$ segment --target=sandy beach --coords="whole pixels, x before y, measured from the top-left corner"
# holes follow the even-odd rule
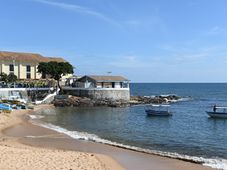
[[[16,127],[17,125],[21,125],[26,122],[21,118],[32,111],[24,111],[22,110],[18,111],[14,111],[10,114],[6,113],[0,113],[0,151],[1,155],[0,160],[0,170],[11,170],[20,169],[27,170],[27,169],[31,170],[54,169],[64,169],[71,170],[75,169],[92,170],[102,170],[119,169],[119,170],[123,169],[116,161],[109,157],[104,155],[98,154],[88,153],[82,152],[70,151],[54,148],[42,148],[32,147],[27,145],[21,144],[18,140],[23,133],[19,134],[18,133],[18,137],[6,136],[1,132],[10,127]]]
[[[168,169],[171,170],[209,170],[213,169],[202,165],[154,155],[142,153],[93,142],[75,140],[67,136],[45,128],[34,125],[25,120],[26,115],[33,111],[14,111],[10,114],[6,114],[4,113],[0,114],[0,151],[2,155],[0,158],[0,169],[90,169],[112,169],[117,170],[126,169],[135,170],[139,169],[148,170],[157,170],[155,169],[164,170]],[[49,106],[38,106],[34,110],[47,107],[51,107]]]

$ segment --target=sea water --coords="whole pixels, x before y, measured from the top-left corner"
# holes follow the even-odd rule
[[[47,114],[41,119],[46,122],[43,126],[65,133],[76,139],[87,140],[109,144],[149,153],[153,153],[165,156],[188,160],[198,162],[216,168],[227,169],[227,120],[223,119],[217,119],[209,118],[205,111],[210,110],[214,104],[223,106],[227,106],[227,84],[223,83],[201,83],[203,84],[195,83],[188,84],[186,83],[132,83],[130,87],[131,91],[131,95],[137,95],[148,96],[173,94],[185,97],[181,100],[171,104],[171,110],[174,116],[168,117],[148,117],[145,112],[143,105],[121,108],[99,107],[80,107],[56,108],[52,114]]]

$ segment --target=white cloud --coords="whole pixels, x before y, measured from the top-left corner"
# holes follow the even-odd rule
[[[161,18],[160,18],[158,14],[156,14],[152,16],[148,16],[141,18],[134,18],[123,21],[122,24],[129,28],[133,29],[137,31],[141,31],[141,29],[147,31],[157,33],[157,31],[160,32],[166,32],[167,28],[165,24]]]
[[[225,29],[218,26],[215,26],[213,27],[209,30],[204,33],[204,34],[208,36],[221,35],[226,34],[226,30]]]
[[[135,68],[146,67],[149,65],[145,62],[143,62],[139,60],[139,59],[134,56],[126,56],[122,57],[118,57],[114,59],[115,60],[111,62],[108,64],[115,67],[124,68]]]
[[[165,31],[165,25],[161,18],[160,18],[158,14],[155,14],[144,19],[138,18],[133,18],[124,20],[118,19],[120,20],[115,19],[112,17],[107,16],[106,14],[102,13],[90,8],[75,4],[56,1],[57,0],[31,0],[31,1],[44,4],[47,5],[63,9],[64,10],[70,11],[87,15],[94,17],[106,22],[119,28],[129,28],[134,30],[135,31],[141,31],[141,29],[146,30],[153,31],[153,32],[158,30],[159,31]],[[109,5],[108,8],[109,10]]]
[[[163,52],[164,53],[175,62],[178,64],[180,63],[197,64],[206,62],[212,61],[216,59],[216,61],[219,59],[223,59],[224,56],[226,56],[225,53],[225,46],[221,45],[216,45],[201,47],[197,47],[194,45],[182,42],[173,45],[169,44],[165,44],[159,47]]]
[[[120,26],[119,23],[103,14],[94,10],[78,5],[66,3],[53,1],[51,0],[32,0],[32,1],[44,4],[51,6],[57,7],[62,9],[71,11],[80,13],[92,16],[102,20],[116,26]]]
[[[131,26],[136,27],[141,25],[141,21],[137,20],[128,20],[124,22],[126,25],[130,25]]]
[[[175,60],[179,62],[187,62],[188,64],[193,63],[198,63],[205,60],[208,56],[209,58],[209,54],[205,52],[197,52],[193,53],[183,54],[178,54],[176,58],[175,56]]]

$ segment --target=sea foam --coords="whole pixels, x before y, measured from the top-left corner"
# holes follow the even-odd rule
[[[147,153],[161,156],[166,157],[192,162],[218,169],[227,170],[227,161],[226,159],[216,158],[206,158],[194,156],[185,155],[172,152],[166,152],[148,149],[146,149],[134,146],[127,145],[115,142],[109,140],[103,139],[96,135],[85,132],[74,131],[70,131],[64,128],[48,123],[40,123],[33,121],[32,122],[32,123],[58,132],[61,133],[65,134],[73,138],[74,139],[82,140],[91,141],[99,143],[107,144],[109,145],[127,149],[145,153]],[[31,119],[33,117],[34,119],[33,115],[30,115]],[[34,118],[37,119],[37,118],[38,117]]]
[[[41,115],[40,115],[30,115],[28,116],[32,119],[40,119],[45,117]]]

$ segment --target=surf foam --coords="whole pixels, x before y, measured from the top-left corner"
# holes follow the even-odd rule
[[[28,116],[32,119],[40,119],[45,117],[41,115],[40,115],[30,115]]]
[[[115,142],[109,140],[103,139],[98,136],[97,135],[84,132],[74,131],[70,131],[64,128],[48,123],[40,123],[42,124],[36,123],[36,124],[45,128],[47,128],[67,135],[73,138],[74,139],[82,140],[91,141],[99,143],[107,144],[109,145],[118,147],[135,151],[152,154],[165,157],[177,159],[200,164],[207,166],[218,169],[227,170],[227,161],[226,159],[216,158],[206,158],[194,156],[185,155],[172,152],[166,152],[154,150],[146,149],[134,146],[127,145]]]

